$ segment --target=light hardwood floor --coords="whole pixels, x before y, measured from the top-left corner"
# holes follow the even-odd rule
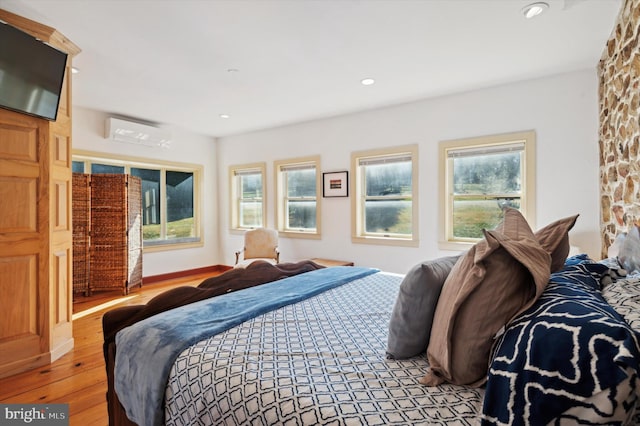
[[[106,398],[106,373],[102,350],[102,316],[107,310],[126,305],[143,304],[158,294],[171,288],[182,285],[196,286],[206,278],[218,274],[209,273],[155,283],[132,290],[129,295],[124,296],[119,292],[98,292],[90,297],[75,297],[73,308],[74,312],[73,331],[75,344],[72,350],[50,365],[2,379],[0,379],[0,403],[69,403],[70,425],[87,426],[97,426],[108,425]]]

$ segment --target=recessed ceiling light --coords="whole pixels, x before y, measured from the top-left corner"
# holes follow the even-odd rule
[[[226,114],[220,114],[219,117],[223,119],[227,119],[230,118],[230,115]]]
[[[541,14],[549,8],[549,4],[544,2],[537,2],[528,5],[523,8],[522,12],[526,19],[530,19]]]
[[[227,71],[229,73],[235,73],[239,72],[239,69],[235,68],[228,68]]]
[[[361,79],[361,84],[366,86],[371,85],[373,85],[375,82],[376,81],[372,78],[366,78],[362,80]]]

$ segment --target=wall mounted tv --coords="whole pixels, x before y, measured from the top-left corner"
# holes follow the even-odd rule
[[[55,121],[56,119],[66,65],[67,54],[58,50],[15,28],[0,21],[0,107]]]

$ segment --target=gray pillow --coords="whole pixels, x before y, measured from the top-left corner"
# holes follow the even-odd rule
[[[461,256],[454,256],[444,257],[421,263],[413,267],[405,276],[401,284],[391,317],[389,327],[387,350],[388,357],[392,359],[404,359],[418,355],[426,351],[428,345],[434,314],[442,287],[446,279],[454,265]]]

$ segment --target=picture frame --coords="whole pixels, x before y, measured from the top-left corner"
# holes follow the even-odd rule
[[[338,172],[333,172],[323,173],[323,197],[348,197],[348,171],[340,171]]]

